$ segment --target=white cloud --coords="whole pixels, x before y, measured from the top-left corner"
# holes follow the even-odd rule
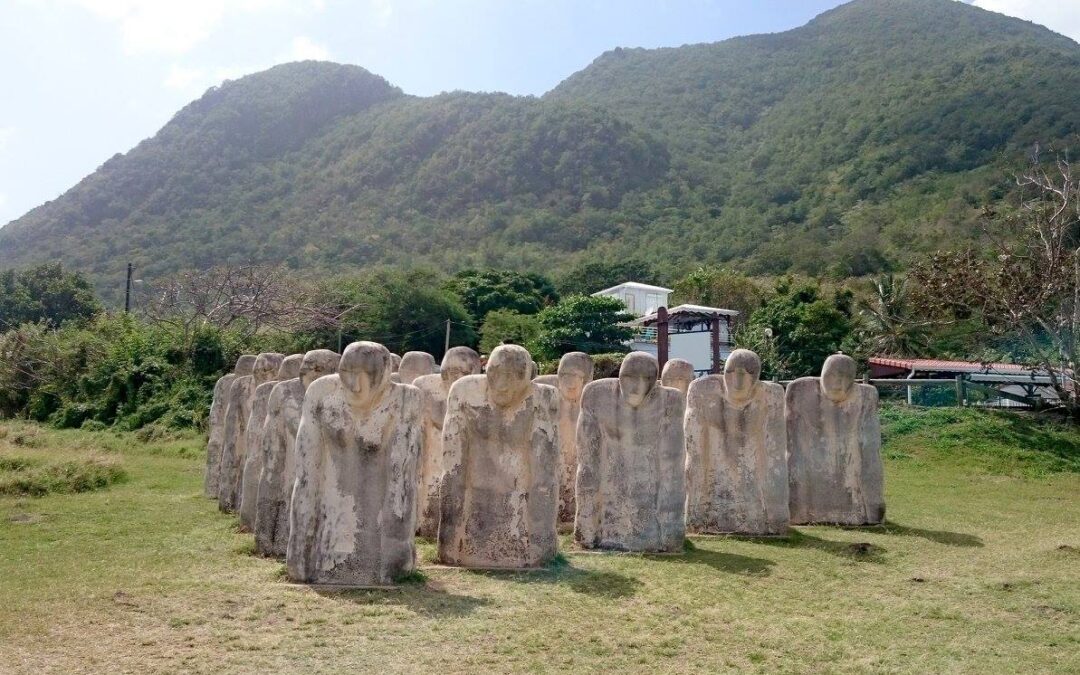
[[[289,60],[329,60],[330,56],[329,50],[323,45],[316,43],[306,36],[299,36],[293,39],[290,53],[289,54]]]
[[[119,26],[124,49],[129,55],[156,52],[176,54],[184,53],[210,36],[230,14],[290,11],[295,12],[320,11],[324,6],[324,0],[305,0],[301,2],[284,0],[142,0],[65,0]]]
[[[1080,42],[1080,3],[1075,0],[974,0],[973,5],[985,9],[1034,22]]]

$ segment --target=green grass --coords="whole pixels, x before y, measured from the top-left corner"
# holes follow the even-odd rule
[[[11,429],[3,426],[0,436],[0,495],[22,495],[39,497],[52,493],[78,493],[101,489],[126,478],[126,474],[116,458],[82,453],[70,458],[70,453],[60,452],[44,446],[44,438],[32,427],[18,427],[15,433],[8,433]]]
[[[251,556],[251,535],[237,533],[234,520],[201,495],[201,440],[191,436],[144,442],[127,433],[46,430],[9,423],[6,436],[27,434],[37,450],[64,456],[114,456],[130,478],[95,492],[27,497],[0,496],[0,671],[395,672],[647,671],[856,672],[1077,672],[1080,668],[1080,473],[1075,472],[1078,432],[1026,418],[1010,418],[978,411],[885,410],[888,525],[870,529],[803,527],[787,539],[692,538],[683,556],[597,555],[567,551],[546,570],[532,573],[473,572],[426,566],[393,591],[323,592],[285,583],[282,562]],[[431,561],[433,546],[420,543],[421,561]]]

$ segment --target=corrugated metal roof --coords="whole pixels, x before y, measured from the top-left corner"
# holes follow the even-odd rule
[[[1013,374],[1028,374],[1037,370],[1021,365],[1015,364],[995,363],[985,364],[977,362],[924,359],[917,359],[878,357],[870,357],[868,361],[870,365],[877,365],[919,371],[942,371],[959,372]]]

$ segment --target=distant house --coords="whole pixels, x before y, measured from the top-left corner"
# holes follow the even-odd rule
[[[735,310],[686,304],[668,309],[669,358],[681,358],[690,362],[698,374],[718,371],[733,349],[732,323],[739,313]],[[629,324],[637,330],[629,346],[631,350],[658,354],[658,320],[657,310],[668,307],[672,289],[633,282],[626,282],[591,295],[613,297],[622,301],[637,318]]]
[[[984,401],[980,401],[978,405],[997,407],[1028,407],[1030,400],[1040,398],[1046,401],[1058,400],[1057,394],[1050,385],[1051,379],[1047,372],[1016,364],[906,358],[875,356],[868,359],[870,377],[877,379],[954,379],[961,374],[966,381],[989,391],[991,395]],[[909,403],[913,398],[912,387],[907,387]]]

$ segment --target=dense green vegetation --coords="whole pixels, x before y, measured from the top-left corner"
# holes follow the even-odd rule
[[[427,98],[410,97],[359,67],[309,62],[284,65],[215,88],[177,114],[156,136],[108,162],[70,191],[0,230],[0,256],[11,266],[56,259],[87,273],[109,301],[118,298],[125,261],[134,261],[145,279],[192,266],[282,261],[308,276],[383,263],[402,267],[428,262],[446,270],[496,267],[566,276],[559,293],[594,291],[627,275],[571,274],[595,263],[644,262],[633,278],[647,282],[648,271],[672,280],[701,265],[719,264],[754,273],[862,275],[904,266],[910,256],[972,238],[979,205],[1004,196],[1007,175],[1033,143],[1067,144],[1080,129],[1080,45],[1042,28],[948,0],[856,0],[791,31],[671,49],[610,51],[541,98],[459,92]]]

